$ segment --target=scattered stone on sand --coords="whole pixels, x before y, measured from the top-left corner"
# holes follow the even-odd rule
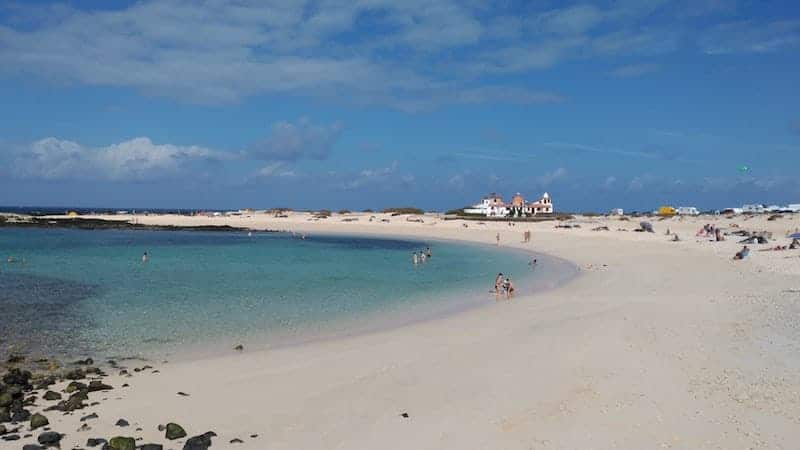
[[[91,413],[91,414],[84,416],[80,418],[80,421],[85,421],[87,420],[100,418],[99,417],[96,413]]]
[[[39,434],[37,440],[40,444],[46,446],[58,446],[63,436],[59,433],[50,431]]]
[[[234,350],[239,351],[243,351],[244,348],[243,345],[240,344],[236,346],[235,345]]]
[[[74,380],[85,379],[86,375],[85,371],[83,369],[77,368],[64,373],[64,377],[65,379]]]
[[[20,436],[17,434],[9,434],[1,437],[0,438],[6,441],[15,441],[20,439]]]
[[[212,446],[211,438],[218,436],[212,430],[201,435],[195,436],[188,439],[184,445],[183,450],[206,450]]]
[[[235,438],[231,440],[230,439],[229,443],[234,444],[240,444],[245,442],[238,438]]]
[[[106,439],[100,438],[88,438],[87,441],[86,446],[89,447],[94,447],[105,444],[107,442]]]
[[[176,393],[178,394],[176,395],[183,396],[188,396],[190,395],[181,391],[180,391]]]
[[[128,421],[124,419],[120,418],[115,424],[117,426],[122,427],[126,427],[130,425]]]
[[[24,422],[30,420],[31,416],[31,412],[26,409],[21,409],[13,414],[11,418],[12,423],[13,422]]]
[[[49,420],[43,415],[39,413],[36,413],[31,416],[30,421],[30,429],[33,430],[45,426],[49,424]]]
[[[258,434],[252,434],[251,433],[250,438],[257,438],[258,436]]]
[[[112,390],[113,388],[112,386],[105,384],[98,380],[94,380],[89,383],[88,387],[88,391],[90,392],[94,392],[108,390]]]
[[[150,443],[152,444],[145,444],[139,447],[139,450],[163,450],[163,446],[160,444],[154,444]]]
[[[93,365],[94,363],[93,359],[91,358],[87,358],[84,360],[80,360],[73,362],[73,364],[78,365]]]
[[[158,431],[165,431],[166,427],[162,424],[159,424],[157,427]]]
[[[72,393],[78,391],[84,390],[88,390],[88,386],[85,384],[77,381],[73,381],[68,384],[64,390],[64,392],[68,393]]]
[[[27,444],[22,447],[22,450],[44,450],[47,448],[45,447],[40,445],[34,444]]]
[[[26,358],[24,355],[18,354],[11,354],[7,360],[8,365],[9,364],[15,364],[19,363],[24,362]]]
[[[118,436],[111,439],[108,443],[108,450],[136,450],[136,444],[135,439],[131,437],[126,437]]]
[[[175,423],[168,423],[165,428],[166,431],[165,436],[167,439],[172,440],[179,439],[187,436],[187,434],[183,428],[179,425]]]
[[[43,396],[42,398],[49,401],[60,400],[62,399],[62,395],[60,393],[48,390]]]
[[[84,423],[75,431],[79,432],[83,432],[91,430],[91,428],[88,424]]]
[[[127,383],[125,383],[121,386],[124,388],[130,387],[129,386],[129,384]]]
[[[404,411],[401,415],[400,413],[401,417],[405,418],[409,418],[409,414],[405,412]]]

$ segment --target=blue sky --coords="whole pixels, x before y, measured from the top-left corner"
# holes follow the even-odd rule
[[[463,206],[494,190],[508,196],[518,191],[533,197],[548,190],[559,210],[653,209],[662,204],[719,208],[749,202],[800,204],[800,2],[697,0],[690,1],[624,0],[595,2],[515,1],[488,2],[355,0],[347,1],[82,1],[78,2],[5,1],[0,7],[0,205],[232,208],[244,207],[363,208],[410,205],[439,210]]]

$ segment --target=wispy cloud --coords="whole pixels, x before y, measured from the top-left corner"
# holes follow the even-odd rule
[[[622,78],[630,78],[639,77],[656,72],[660,69],[659,65],[651,63],[643,63],[641,64],[636,64],[621,66],[611,71],[610,73],[613,77]]]

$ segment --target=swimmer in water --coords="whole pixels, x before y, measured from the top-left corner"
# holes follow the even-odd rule
[[[535,269],[538,263],[537,259],[532,259],[529,263],[531,270]]]
[[[425,263],[426,261],[426,254],[422,251],[420,251],[419,254],[420,261],[421,263]]]
[[[510,279],[510,277],[505,279],[504,288],[507,298],[508,299],[510,299],[513,295],[515,289],[514,288],[513,284]]]
[[[429,258],[433,257],[432,256],[432,252],[429,246],[428,248],[427,246],[426,251],[426,256]]]
[[[417,265],[419,261],[418,256],[416,252],[413,252],[412,255],[412,263],[415,265]]]
[[[149,252],[145,251],[142,256],[142,263],[147,263],[149,259],[148,253]]]

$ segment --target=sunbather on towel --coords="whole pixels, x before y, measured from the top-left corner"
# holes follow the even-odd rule
[[[735,260],[742,260],[748,256],[749,252],[749,248],[745,245],[739,252],[737,252],[733,258]]]

